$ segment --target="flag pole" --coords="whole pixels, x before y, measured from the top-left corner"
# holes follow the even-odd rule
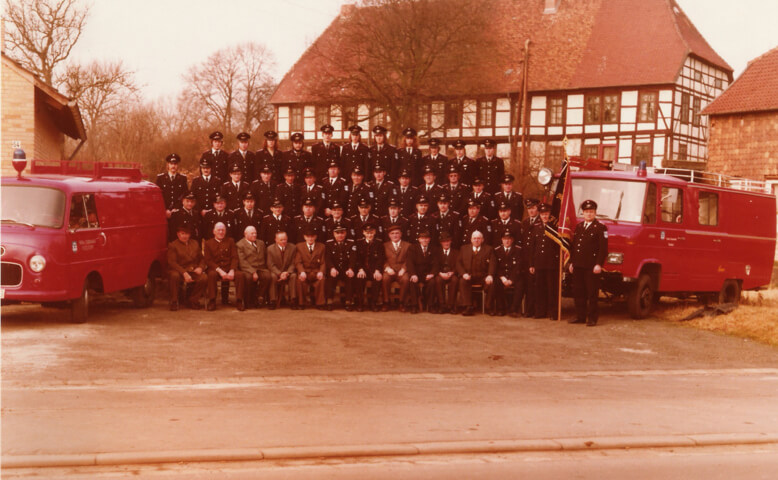
[[[558,284],[557,296],[558,298],[558,310],[557,321],[561,321],[562,313],[561,315],[562,299],[562,281],[564,273],[564,259],[563,250],[560,244],[559,249],[559,261]],[[560,217],[562,216],[564,209],[564,203],[569,176],[569,171],[564,183],[562,198],[560,202]],[[567,152],[567,145],[568,141],[566,135],[563,140],[563,145],[564,161],[568,164],[567,168],[569,169],[569,163]],[[558,222],[563,220],[559,217]]]

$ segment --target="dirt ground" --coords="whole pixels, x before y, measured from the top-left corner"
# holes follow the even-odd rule
[[[751,341],[688,328],[683,324],[652,319],[640,321],[629,320],[624,304],[603,305],[600,326],[593,328],[546,320],[503,317],[357,312],[332,311],[250,310],[242,313],[224,306],[215,312],[182,310],[169,313],[166,302],[159,300],[149,309],[134,309],[127,301],[105,297],[94,304],[88,324],[68,324],[66,311],[31,305],[3,306],[2,311],[2,382],[87,382],[105,379],[206,379],[252,376],[381,373],[547,371],[772,367],[778,364],[778,349]],[[572,316],[572,305],[565,300],[564,319]]]

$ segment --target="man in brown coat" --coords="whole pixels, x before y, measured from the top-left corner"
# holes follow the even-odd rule
[[[401,239],[402,235],[401,227],[398,225],[394,225],[389,228],[389,241],[385,242],[384,246],[385,250],[385,258],[384,273],[382,281],[384,298],[383,311],[388,311],[389,307],[389,293],[392,282],[397,281],[400,287],[400,311],[405,313],[406,309],[408,284],[409,276],[407,270],[407,259],[410,248],[410,244]]]
[[[236,293],[236,306],[239,311],[245,310],[243,299],[244,288],[244,276],[237,271],[238,263],[238,255],[235,243],[231,237],[227,237],[227,227],[220,222],[213,227],[214,238],[207,240],[204,245],[205,259],[208,270],[207,274],[208,280],[207,296],[208,300],[207,310],[212,311],[216,309],[217,281],[224,282],[234,281]]]
[[[189,307],[196,310],[201,309],[200,298],[206,286],[206,276],[203,272],[205,264],[198,241],[191,239],[191,228],[187,223],[177,226],[177,239],[171,242],[168,247],[167,256],[169,271],[170,311],[178,311],[178,293],[182,283],[188,286],[192,286],[187,302]]]
[[[296,301],[296,287],[297,275],[295,269],[296,248],[288,245],[288,234],[284,231],[279,231],[274,234],[275,243],[267,248],[267,264],[271,274],[270,292],[269,292],[271,303],[269,307],[271,310],[277,307],[283,295],[283,289],[285,284],[288,288],[290,299],[290,307],[294,310],[298,309]],[[279,296],[278,292],[279,286],[281,289],[281,295]]]
[[[247,226],[244,232],[244,236],[236,245],[238,253],[240,273],[244,276],[246,307],[261,307],[263,303],[258,301],[259,298],[266,299],[271,279],[270,272],[266,264],[266,248],[264,242],[257,239],[257,229],[253,226]]]
[[[300,310],[307,306],[310,296],[310,286],[314,288],[316,307],[323,310],[326,306],[325,287],[325,274],[326,266],[325,255],[326,251],[323,243],[317,241],[317,232],[314,226],[307,226],[303,233],[304,240],[296,245],[297,253],[295,263],[297,274],[297,293]]]
[[[471,243],[462,246],[457,266],[457,273],[459,277],[459,288],[461,303],[464,309],[463,315],[468,316],[474,315],[474,310],[472,304],[472,285],[481,285],[486,295],[486,304],[490,306],[493,280],[496,267],[496,263],[492,246],[484,243],[484,235],[477,230],[471,234]]]

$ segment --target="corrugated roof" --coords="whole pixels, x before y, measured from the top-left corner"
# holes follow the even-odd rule
[[[703,110],[703,114],[711,115],[778,110],[778,46],[750,62],[739,78],[715,100]]]

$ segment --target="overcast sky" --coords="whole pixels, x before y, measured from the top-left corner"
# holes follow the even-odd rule
[[[354,2],[348,0],[180,0],[92,0],[92,9],[86,30],[72,55],[81,62],[96,59],[122,59],[127,67],[134,70],[147,98],[176,97],[181,87],[182,76],[190,66],[202,61],[216,50],[252,40],[264,44],[275,54],[277,66],[273,75],[279,80],[315,39],[339,13],[341,4]],[[749,61],[778,45],[778,34],[775,25],[778,14],[778,0],[678,0],[679,4],[712,47],[734,68],[737,77]]]

